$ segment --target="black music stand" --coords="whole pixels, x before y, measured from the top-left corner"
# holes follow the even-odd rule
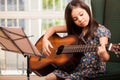
[[[0,27],[0,45],[2,50],[14,52],[19,53],[23,55],[25,58],[27,55],[27,80],[31,79],[29,77],[30,72],[29,65],[29,59],[30,55],[33,55],[40,56],[39,52],[35,46],[31,44],[31,43],[22,28],[18,27]]]

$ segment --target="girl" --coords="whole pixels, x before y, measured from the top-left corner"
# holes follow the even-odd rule
[[[69,2],[65,10],[65,17],[66,25],[64,26],[58,26],[49,28],[46,32],[43,38],[43,51],[45,55],[50,56],[52,54],[49,48],[49,47],[53,48],[52,44],[51,43],[48,39],[55,33],[60,32],[67,32],[69,36],[70,35],[74,35],[78,37],[78,38],[82,38],[83,42],[84,40],[85,45],[96,45],[100,44],[100,46],[98,48],[97,52],[85,52],[84,55],[79,62],[79,64],[71,74],[70,72],[70,74],[62,70],[56,70],[53,72],[44,77],[45,79],[46,80],[82,80],[86,77],[90,78],[93,77],[97,76],[97,74],[105,71],[105,62],[109,60],[110,57],[105,47],[106,43],[107,45],[110,37],[111,37],[111,33],[110,32],[106,27],[102,25],[97,23],[93,18],[91,14],[91,12],[88,6],[83,2],[79,0],[71,0],[73,1]]]

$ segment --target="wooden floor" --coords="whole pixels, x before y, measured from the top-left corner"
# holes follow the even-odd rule
[[[27,80],[29,79],[25,76],[0,76],[0,80]],[[34,75],[30,76],[29,80],[44,80],[44,78],[37,76],[32,76]]]

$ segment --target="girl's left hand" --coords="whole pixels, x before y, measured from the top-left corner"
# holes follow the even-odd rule
[[[98,51],[97,52],[101,59],[101,60],[106,61],[110,60],[109,59],[109,55],[106,49],[106,46],[104,45],[102,45],[98,47]]]
[[[106,49],[105,45],[102,45],[98,47],[98,55],[101,55],[107,52]]]

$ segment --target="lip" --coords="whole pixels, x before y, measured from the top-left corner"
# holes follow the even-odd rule
[[[85,25],[86,21],[84,20],[79,24],[81,25]]]

